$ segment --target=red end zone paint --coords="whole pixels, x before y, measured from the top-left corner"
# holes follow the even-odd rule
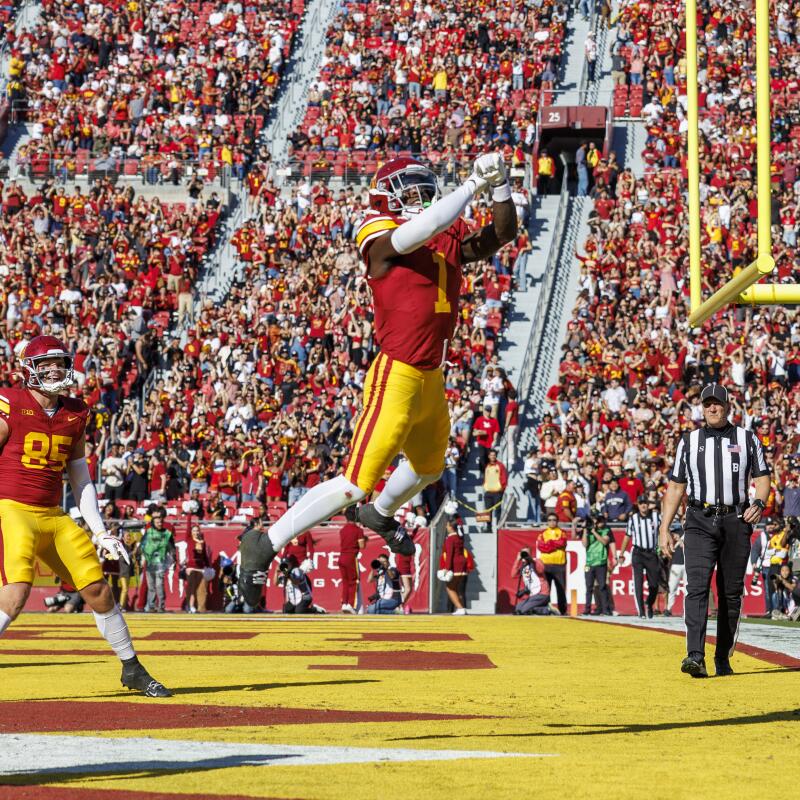
[[[395,633],[388,632],[384,633],[362,633],[357,637],[328,638],[327,641],[368,641],[391,642],[415,642],[438,641],[471,641],[472,637],[467,634],[461,633]]]
[[[485,654],[472,653],[410,651],[394,651],[392,652],[372,652],[346,653],[352,657],[357,657],[357,666],[351,666],[346,664],[310,665],[308,669],[329,670],[408,670],[414,671],[443,670],[493,669],[497,668]]]
[[[485,654],[473,653],[438,652],[401,650],[395,651],[310,650],[196,650],[142,650],[136,650],[140,656],[210,657],[289,657],[322,658],[326,657],[356,659],[355,665],[349,663],[317,665],[309,665],[307,669],[342,670],[413,670],[417,671],[440,670],[490,669],[497,668]],[[57,649],[25,648],[11,649],[0,648],[0,656],[78,656],[95,657],[108,655],[105,649]]]
[[[145,640],[154,641],[200,641],[223,640],[247,640],[252,639],[259,635],[259,632],[232,631],[196,631],[192,632],[182,631],[156,631],[145,636],[137,637],[137,641]]]
[[[217,706],[178,704],[144,704],[121,702],[44,701],[0,701],[0,732],[7,733],[101,731],[194,728],[351,723],[491,719],[491,716],[403,712],[332,710],[309,708]]]
[[[223,794],[171,793],[124,790],[118,790],[61,786],[14,786],[2,785],[1,795],[4,800],[190,800],[282,800],[276,798]]]

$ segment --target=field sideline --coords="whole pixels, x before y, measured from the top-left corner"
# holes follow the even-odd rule
[[[489,617],[243,617],[129,616],[142,661],[176,693],[172,700],[146,700],[121,689],[117,664],[107,653],[89,615],[55,616],[24,614],[0,642],[0,797],[63,800],[190,798],[465,798],[540,796],[577,798],[706,797],[722,792],[741,797],[746,783],[757,782],[759,797],[786,787],[781,758],[796,751],[800,720],[796,692],[800,630],[743,625],[743,640],[761,636],[733,658],[735,677],[698,681],[679,674],[683,638],[663,631],[569,619]],[[777,652],[764,649],[773,631]],[[774,769],[764,770],[766,754],[774,759]]]

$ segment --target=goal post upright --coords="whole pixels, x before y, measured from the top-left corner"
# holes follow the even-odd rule
[[[756,140],[757,174],[757,256],[754,262],[731,279],[703,303],[702,297],[701,232],[701,215],[699,191],[699,115],[698,92],[697,7],[696,0],[686,0],[687,96],[687,118],[689,233],[690,325],[697,327],[724,306],[735,302],[759,305],[800,303],[800,285],[780,284],[758,284],[760,280],[774,270],[775,264],[772,254],[771,227],[771,173],[770,166],[771,144],[769,51],[769,0],[755,0],[756,18]]]

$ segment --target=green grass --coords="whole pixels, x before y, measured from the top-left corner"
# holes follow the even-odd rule
[[[763,618],[743,618],[742,622],[746,623],[764,625],[796,628],[800,626],[800,622],[795,622],[788,620],[775,620]]]

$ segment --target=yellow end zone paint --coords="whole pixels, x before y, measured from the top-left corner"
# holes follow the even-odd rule
[[[240,651],[242,656],[148,655],[145,662],[177,695],[164,705],[197,705],[197,727],[147,729],[148,711],[158,703],[119,691],[117,666],[99,644],[70,640],[7,639],[0,643],[1,699],[66,698],[104,703],[130,702],[130,727],[124,731],[74,732],[73,736],[150,737],[163,740],[406,750],[489,751],[497,753],[556,753],[556,758],[461,759],[449,761],[248,766],[197,770],[124,768],[120,775],[42,777],[42,783],[140,791],[316,798],[337,798],[518,797],[528,794],[567,797],[705,797],[721,792],[741,797],[751,776],[758,797],[781,789],[781,769],[763,770],[763,753],[788,753],[794,747],[800,718],[796,713],[796,674],[745,655],[734,656],[735,677],[697,682],[678,672],[684,641],[663,633],[563,619],[465,618],[318,619],[313,622],[183,617],[150,618],[130,616],[130,624],[143,649],[165,652]],[[485,719],[323,722],[221,727],[204,727],[202,706],[230,706],[232,720],[240,709],[264,707],[482,715]],[[321,663],[355,666],[360,652],[385,653],[395,650],[486,655],[495,668],[441,670],[311,669]],[[96,634],[90,617],[49,618],[28,614],[15,625],[21,631],[52,623],[55,638]],[[360,634],[467,634],[468,640],[364,641]],[[93,657],[4,655],[8,652],[76,647],[97,649]],[[142,638],[159,629],[207,635],[208,640],[152,641]],[[352,658],[311,655],[248,657],[253,649],[299,653],[352,651]],[[257,634],[249,640],[214,640],[214,631],[249,630]],[[16,777],[5,782],[30,782],[30,778]]]

